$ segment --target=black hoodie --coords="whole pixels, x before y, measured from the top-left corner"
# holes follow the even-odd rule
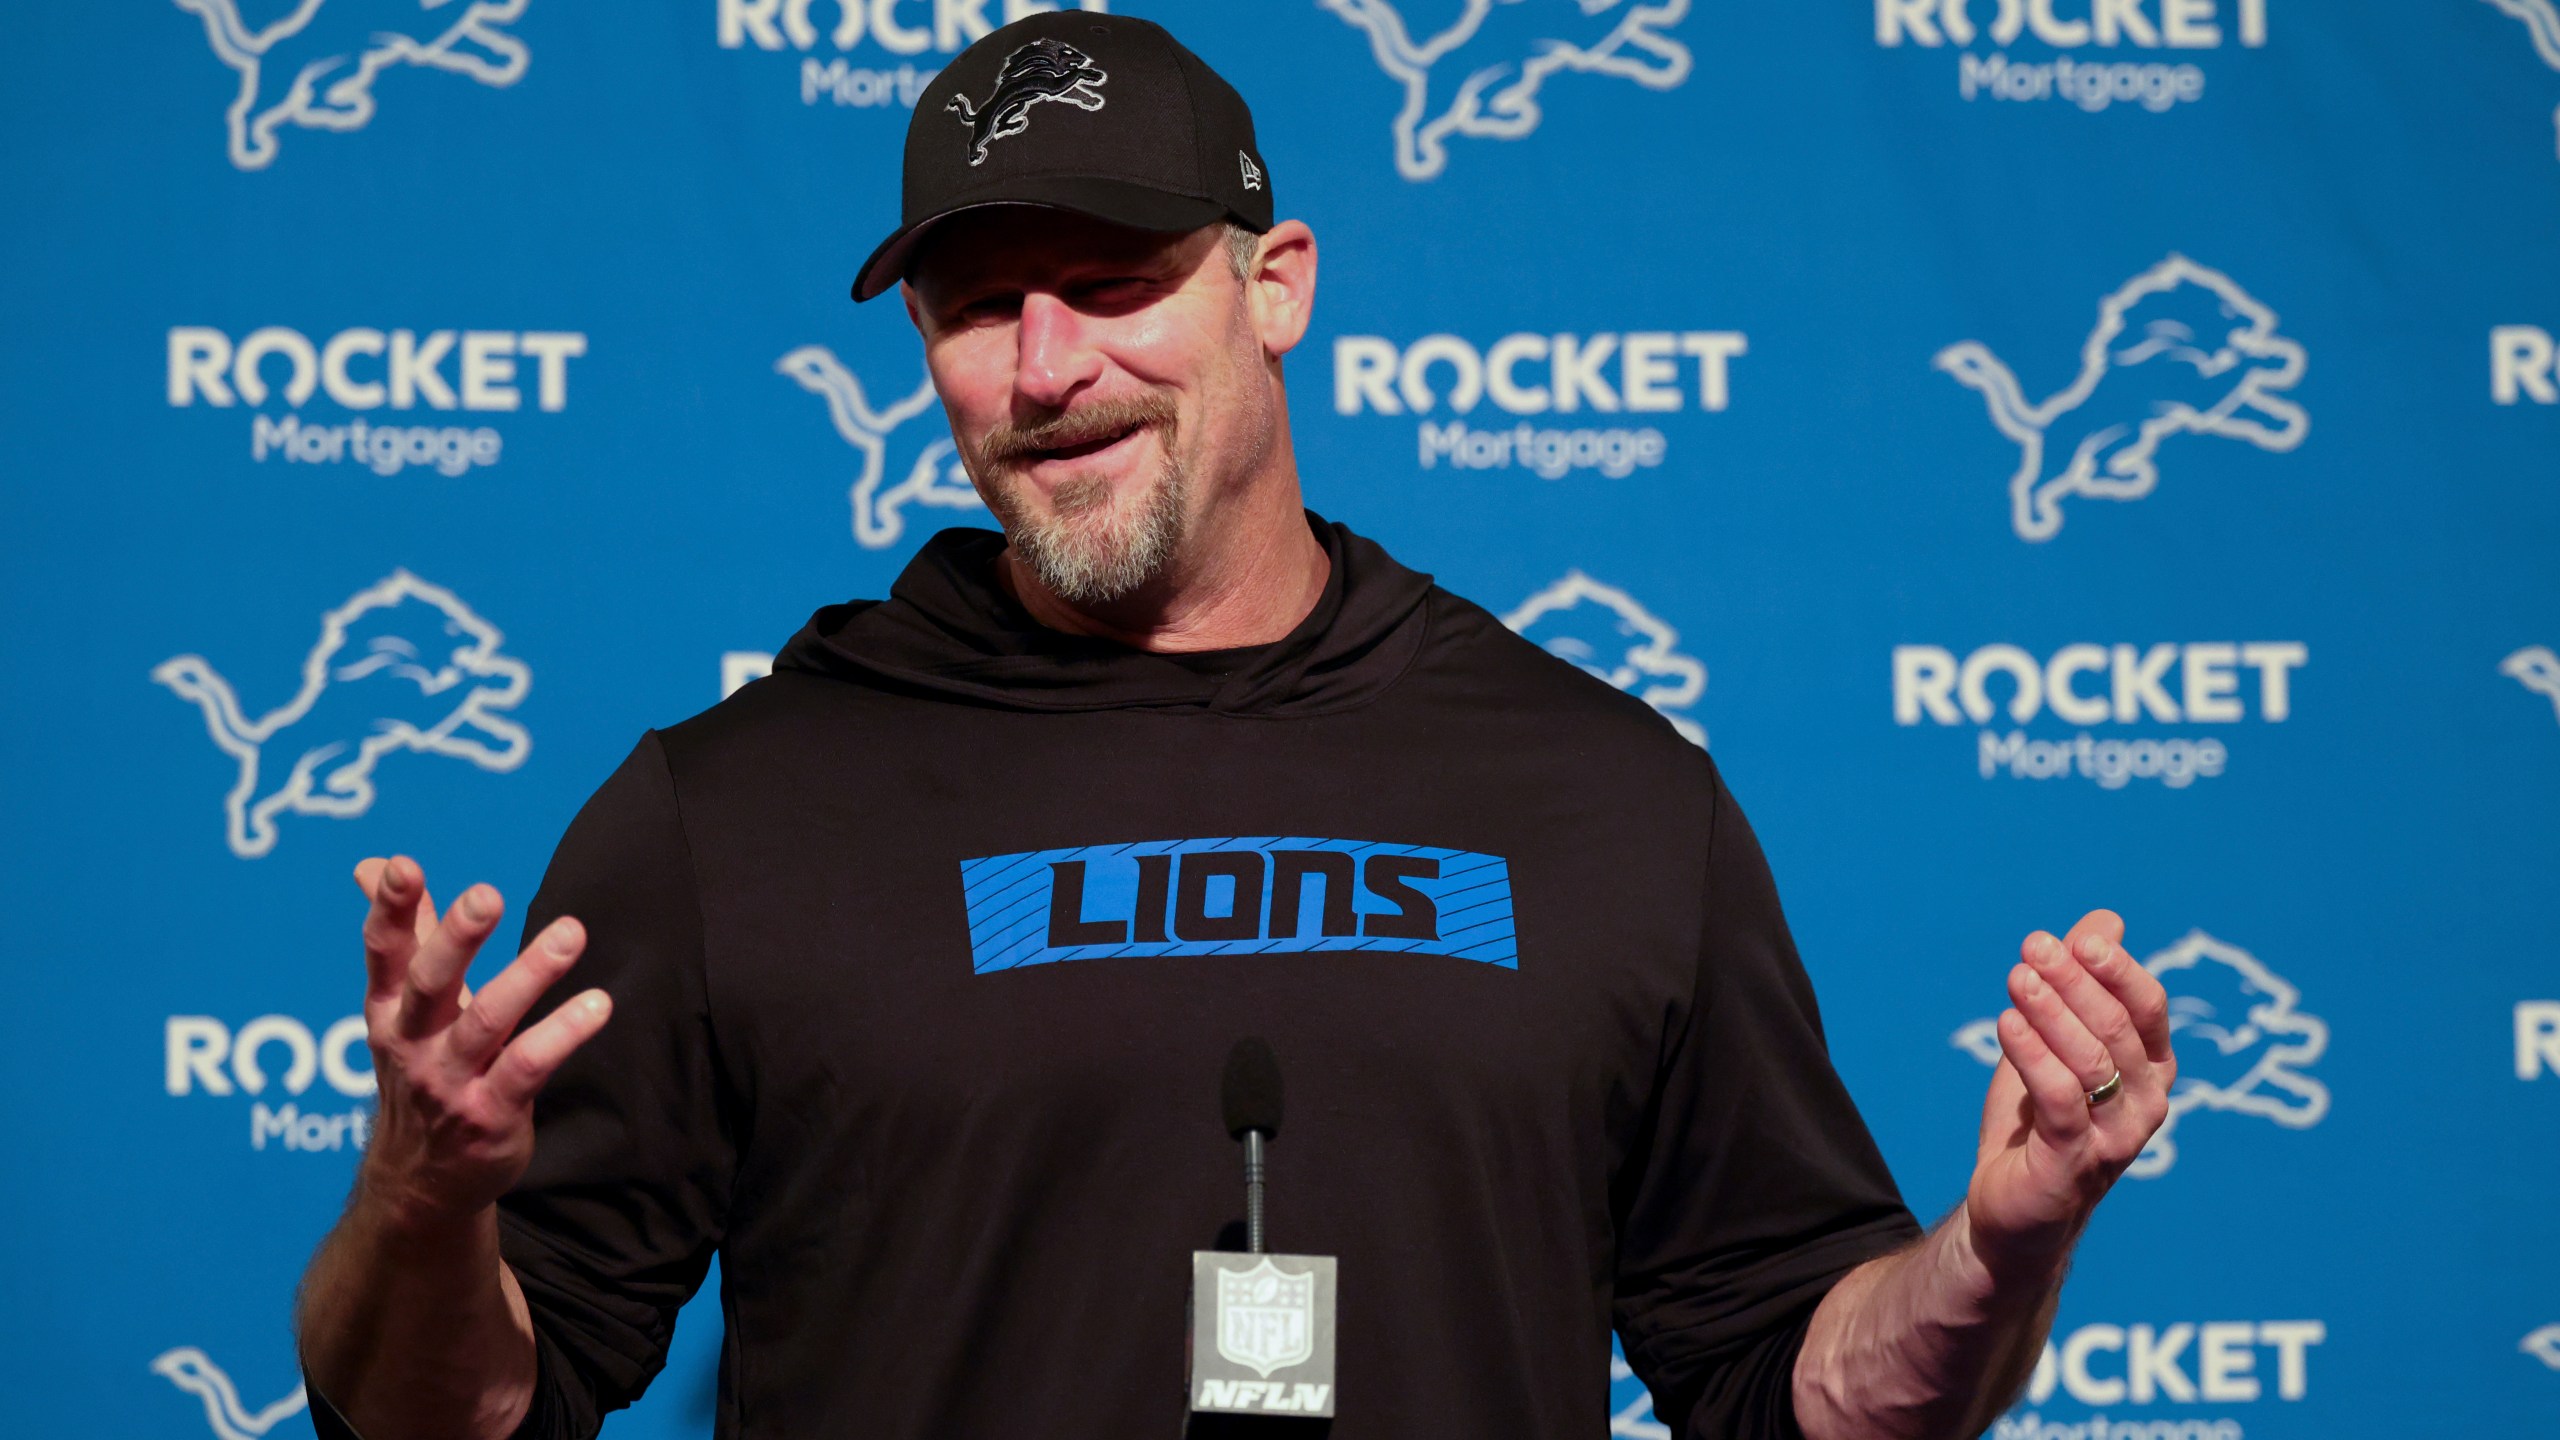
[[[542,1381],[522,1436],[589,1436],[661,1368],[674,1317],[718,1250],[725,1319],[717,1435],[890,1440],[1175,1436],[1182,1421],[1188,1252],[1237,1246],[1240,1160],[1217,1107],[1221,1063],[1239,1036],[1266,1036],[1284,1068],[1288,1115],[1269,1157],[1272,1249],[1341,1257],[1337,1440],[1601,1436],[1612,1325],[1676,1434],[1792,1437],[1790,1372],[1810,1309],[1843,1272],[1918,1233],[1828,1058],[1761,851],[1706,755],[1641,702],[1532,645],[1347,529],[1309,515],[1332,569],[1316,608],[1278,643],[1178,659],[1041,628],[993,580],[997,532],[948,529],[925,544],[884,600],[822,608],[761,679],[697,718],[648,735],[569,827],[525,923],[580,916],[590,951],[545,1007],[592,983],[613,993],[616,1015],[543,1092],[532,1169],[500,1205],[504,1245],[535,1316]]]

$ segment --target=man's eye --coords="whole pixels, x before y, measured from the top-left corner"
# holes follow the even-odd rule
[[[1088,282],[1076,288],[1086,298],[1108,300],[1135,296],[1148,282],[1146,277],[1130,275],[1108,277]]]
[[[1019,297],[1010,295],[992,295],[975,298],[960,305],[953,313],[956,320],[962,323],[984,323],[1009,317],[1019,309]]]

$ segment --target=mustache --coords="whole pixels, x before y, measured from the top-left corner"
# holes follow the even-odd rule
[[[982,460],[991,465],[1004,465],[1041,452],[1084,444],[1145,426],[1173,426],[1177,410],[1171,397],[1156,391],[1138,396],[1099,400],[1030,424],[1002,424],[989,431],[982,444]]]

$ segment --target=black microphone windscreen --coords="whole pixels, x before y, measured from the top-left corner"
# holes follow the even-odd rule
[[[1223,1120],[1230,1135],[1240,1139],[1247,1131],[1258,1130],[1275,1137],[1280,1129],[1283,1111],[1283,1087],[1278,1063],[1268,1043],[1257,1035],[1239,1040],[1232,1048],[1227,1059],[1221,1089]]]

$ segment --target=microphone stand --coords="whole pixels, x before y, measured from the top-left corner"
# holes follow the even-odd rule
[[[1243,1138],[1246,1187],[1247,1254],[1266,1254],[1264,1211],[1265,1172],[1265,1133],[1258,1129],[1247,1130]]]
[[[1224,1129],[1243,1145],[1246,1197],[1244,1258],[1230,1251],[1193,1251],[1187,1344],[1186,1440],[1253,1436],[1315,1439],[1328,1433],[1335,1410],[1336,1293],[1338,1260],[1332,1256],[1270,1255],[1266,1227],[1266,1156],[1282,1121],[1282,1085],[1267,1042],[1249,1036],[1231,1049],[1220,1091]]]

